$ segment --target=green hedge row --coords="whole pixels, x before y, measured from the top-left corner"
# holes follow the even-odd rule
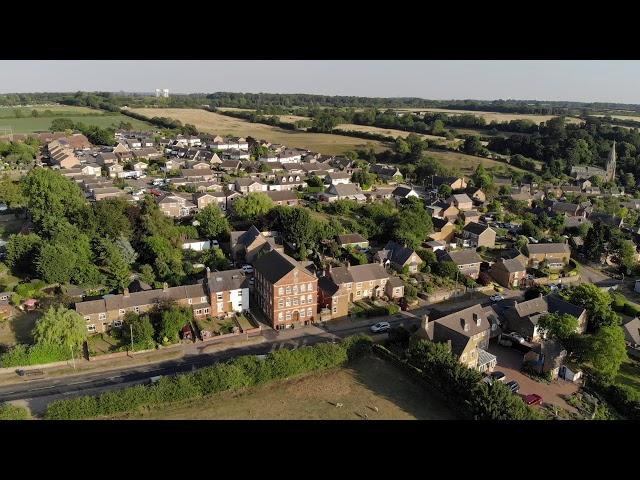
[[[371,306],[366,308],[356,303],[352,308],[351,313],[359,317],[366,317],[366,318],[397,314],[400,310],[400,306],[393,304],[388,304],[384,306]]]
[[[0,356],[0,367],[11,367],[37,365],[68,360],[71,358],[71,353],[68,348],[46,345],[37,345],[28,346],[23,344],[19,344]]]
[[[624,295],[617,293],[613,293],[612,296],[613,301],[612,304],[612,309],[616,312],[625,314],[631,316],[640,316],[640,308],[635,306],[626,299]]]
[[[3,402],[0,406],[0,420],[26,420],[31,418],[31,417],[27,409],[9,404]]]
[[[262,384],[269,381],[283,379],[297,375],[336,367],[369,351],[371,347],[371,340],[364,335],[349,337],[339,344],[325,343],[293,350],[282,349],[272,352],[263,361],[254,356],[242,356],[230,361],[203,368],[192,373],[162,378],[154,385],[140,385],[120,390],[107,392],[97,397],[87,396],[53,402],[48,407],[45,415],[46,419],[82,419],[113,415],[134,410],[142,406],[149,407],[184,400],[197,398],[229,390],[236,390]]]
[[[640,392],[632,387],[624,384],[606,384],[596,381],[591,383],[591,387],[598,393],[602,395],[606,401],[612,405],[617,411],[628,419],[633,420],[640,420]]]

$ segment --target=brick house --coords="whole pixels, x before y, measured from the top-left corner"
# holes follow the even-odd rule
[[[297,261],[285,254],[273,250],[262,255],[254,262],[255,274],[255,296],[259,307],[273,328],[278,329],[289,328],[315,322],[317,315],[317,303],[318,280],[310,271],[302,267]]]
[[[402,271],[406,266],[410,273],[414,273],[418,272],[420,265],[424,262],[413,249],[401,245],[390,240],[386,245],[384,249],[377,252],[374,258],[378,261],[384,264],[390,264],[395,270]]]
[[[446,202],[447,203],[456,207],[459,211],[472,210],[473,208],[473,200],[465,193],[460,194],[455,194],[448,198]]]
[[[282,252],[283,248],[279,241],[277,232],[261,232],[253,225],[246,231],[233,231],[230,235],[230,241],[231,255],[234,261],[243,261],[251,264],[259,255],[274,250],[278,250]]]
[[[191,201],[192,195],[190,194],[182,194],[176,193],[174,194],[168,194],[159,199],[158,205],[163,214],[169,217],[176,218],[181,218],[193,214],[196,209],[196,205]]]
[[[442,184],[449,186],[453,190],[461,190],[467,188],[467,183],[463,177],[447,176],[432,176],[432,188],[438,189]]]
[[[474,279],[477,279],[480,271],[480,265],[482,261],[481,257],[473,250],[460,250],[451,252],[443,251],[438,251],[437,253],[439,261],[452,261],[457,265],[461,273],[469,276]]]
[[[264,193],[272,200],[274,204],[280,206],[284,205],[289,206],[295,206],[299,204],[299,199],[295,192],[289,191],[279,191],[271,190]]]
[[[475,248],[483,246],[491,248],[495,247],[496,232],[487,225],[475,222],[471,222],[465,226],[462,231],[462,246]]]
[[[528,244],[523,247],[528,258],[528,262],[527,266],[536,268],[545,261],[550,269],[561,269],[569,263],[571,251],[569,245],[565,243],[541,243],[537,244]]]
[[[494,280],[501,285],[508,288],[518,288],[526,277],[526,268],[521,258],[518,257],[510,259],[501,259],[495,262],[491,267],[489,273]]]
[[[434,217],[432,220],[434,231],[429,237],[435,241],[448,242],[453,239],[455,231],[454,225],[448,219]]]

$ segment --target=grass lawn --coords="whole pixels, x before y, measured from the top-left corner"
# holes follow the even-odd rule
[[[227,333],[231,333],[233,327],[237,326],[233,320],[234,319],[220,319],[213,317],[207,317],[205,318],[198,318],[194,320],[196,327],[201,331],[205,330],[211,332],[215,335],[223,334]]]
[[[616,382],[622,384],[628,385],[640,391],[640,362],[636,360],[630,359],[622,364],[618,375],[616,378]]]
[[[528,171],[508,164],[500,161],[469,155],[462,153],[444,150],[430,149],[425,153],[425,156],[432,157],[440,161],[445,166],[459,170],[462,174],[471,175],[480,163],[486,168],[496,167],[501,170],[506,172],[506,169],[510,168],[516,171],[526,172]]]
[[[372,356],[358,359],[346,367],[285,381],[277,382],[235,393],[224,393],[168,406],[117,416],[120,419],[246,419],[250,420],[265,419],[320,420],[360,420],[367,417],[371,420],[450,419],[456,418],[446,405],[429,394],[397,367],[376,357]],[[336,407],[339,402],[344,407]]]
[[[97,113],[92,116],[85,116],[63,115],[56,118],[67,118],[75,122],[81,122],[87,125],[95,125],[101,127],[108,127],[113,125],[117,125],[120,121],[130,122],[135,130],[154,130],[155,128],[150,124],[121,114],[105,115]],[[31,133],[36,132],[49,131],[51,123],[56,117],[37,117],[17,118],[0,118],[0,127],[11,127],[14,133]]]
[[[131,110],[148,117],[159,116],[169,117],[180,120],[183,124],[187,123],[195,125],[199,131],[220,135],[247,136],[266,140],[272,143],[281,143],[291,147],[304,148],[324,154],[339,154],[352,150],[366,148],[370,145],[378,152],[387,149],[382,142],[338,135],[287,130],[264,124],[250,122],[246,120],[198,109],[162,108],[137,108]]]
[[[22,312],[18,311],[16,315],[9,319],[0,321],[0,344],[7,345],[14,345],[18,343],[22,343],[29,344],[33,343],[33,338],[31,334],[36,322],[42,315],[41,311]]]
[[[235,317],[240,327],[243,331],[254,328],[256,328],[256,326],[252,324],[252,322],[243,314],[239,314]]]
[[[106,333],[99,333],[101,334],[92,335],[88,337],[88,345],[91,355],[98,355],[110,353],[117,351],[122,345],[122,341],[113,337]]]

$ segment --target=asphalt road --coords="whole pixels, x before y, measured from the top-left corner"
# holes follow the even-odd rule
[[[0,402],[21,400],[30,408],[33,414],[38,415],[44,413],[48,404],[56,400],[82,395],[96,395],[109,390],[114,390],[149,382],[152,377],[172,375],[188,372],[242,355],[262,355],[281,348],[291,349],[335,340],[361,332],[368,332],[368,326],[339,329],[328,332],[321,328],[313,326],[286,332],[289,338],[279,335],[274,339],[261,344],[234,348],[207,354],[188,355],[179,359],[116,370],[97,372],[47,379],[24,380],[20,383],[0,386]],[[396,315],[388,320],[393,325],[408,325],[420,323],[419,317]]]

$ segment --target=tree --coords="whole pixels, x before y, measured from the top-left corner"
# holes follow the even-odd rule
[[[214,204],[210,204],[198,212],[195,219],[199,222],[198,229],[199,234],[205,238],[212,239],[222,236],[227,236],[231,229],[228,221],[218,206]]]
[[[68,130],[74,130],[76,124],[71,120],[67,118],[56,118],[53,119],[49,128],[51,132],[62,132]]]
[[[637,264],[636,257],[636,246],[632,241],[628,240],[621,240],[619,247],[619,254],[620,262],[625,271],[627,275],[631,273],[633,268]]]
[[[6,247],[6,263],[11,269],[13,273],[20,274],[34,274],[36,266],[35,262],[42,244],[42,239],[34,233],[25,235],[13,235],[10,237]]]
[[[359,171],[352,174],[351,182],[358,183],[360,187],[364,190],[368,190],[374,183],[376,178],[375,174],[365,171]]]
[[[596,221],[588,231],[584,243],[584,251],[587,258],[594,262],[600,263],[602,256],[604,253],[609,234],[608,228],[599,221]]]
[[[175,306],[171,306],[171,307],[162,312],[160,324],[157,337],[159,343],[174,343],[179,341],[179,334],[182,328],[192,320],[192,312],[188,309]]]
[[[152,285],[155,281],[155,276],[152,265],[147,264],[143,264],[140,268],[140,273],[139,277],[142,282]]]
[[[561,341],[576,333],[579,325],[578,319],[574,316],[569,314],[547,313],[540,318],[538,324],[538,328],[545,334],[552,338],[556,338]]]
[[[259,192],[253,192],[236,200],[233,204],[233,210],[236,216],[237,217],[244,220],[253,221],[267,214],[273,207],[273,201],[266,194]]]
[[[50,345],[76,349],[81,346],[87,337],[87,331],[84,319],[74,310],[67,309],[63,306],[50,307],[45,313],[37,322],[32,333],[36,344]]]
[[[581,306],[588,311],[589,325],[591,329],[596,329],[606,325],[619,325],[620,319],[611,308],[612,299],[609,293],[590,283],[583,283],[572,289],[569,298],[570,303]]]
[[[154,265],[157,277],[163,280],[167,280],[171,279],[176,283],[184,274],[182,263],[183,254],[181,249],[174,247],[168,239],[158,236],[152,236],[144,240],[145,249],[148,250],[150,258],[155,258]]]
[[[472,411],[476,413],[478,420],[532,420],[537,419],[540,417],[516,395],[513,394],[508,387],[501,382],[493,382],[491,385],[481,382],[474,387],[470,402],[470,407]]]
[[[462,147],[462,151],[470,155],[479,155],[483,153],[485,149],[481,142],[479,137],[475,136],[470,136],[466,138]],[[482,188],[481,185],[473,183],[473,184]]]
[[[459,269],[455,263],[451,261],[443,261],[435,264],[435,272],[439,275],[446,278],[456,278],[456,275],[458,275]]]
[[[13,181],[5,174],[0,182],[0,201],[4,202],[10,209],[22,208],[26,203],[26,199],[21,189],[20,183]]]
[[[125,259],[120,249],[115,244],[108,240],[103,239],[99,241],[98,249],[100,253],[100,260],[107,273],[107,284],[111,287],[121,291],[129,285],[131,277],[130,265]]]
[[[128,201],[121,198],[111,198],[98,201],[93,204],[93,209],[95,220],[96,232],[103,236],[107,236],[113,239],[123,236],[127,239],[131,239],[133,230],[131,222],[129,218],[129,210],[131,205]]]
[[[202,254],[201,261],[204,264],[212,270],[225,270],[229,265],[229,261],[220,248],[212,248],[207,250]]]
[[[115,244],[124,261],[127,265],[131,265],[137,260],[138,254],[133,248],[129,240],[123,235],[121,235],[116,239]]]
[[[74,264],[75,256],[72,250],[64,245],[59,243],[45,243],[40,250],[36,264],[39,275],[48,283],[69,283],[74,272]]]
[[[442,198],[448,198],[453,194],[453,190],[449,185],[445,184],[441,184],[438,188],[438,195]]]
[[[394,222],[393,235],[394,239],[403,244],[411,248],[418,248],[429,234],[433,232],[433,225],[431,217],[424,207],[422,201],[414,198],[409,198],[402,207]]]
[[[146,349],[153,348],[154,344],[154,329],[152,324],[148,315],[139,315],[134,312],[127,312],[124,317],[122,333],[123,339],[127,344],[131,344],[131,333],[133,333],[133,337],[134,349]]]
[[[493,184],[493,178],[490,172],[488,172],[482,164],[479,164],[471,178],[475,187],[479,187],[480,188],[485,189],[489,187]]]
[[[624,332],[620,326],[616,325],[604,325],[599,328],[595,334],[590,337],[589,347],[586,351],[587,358],[601,375],[609,379],[613,379],[617,374],[622,363],[628,358],[626,348]]]

